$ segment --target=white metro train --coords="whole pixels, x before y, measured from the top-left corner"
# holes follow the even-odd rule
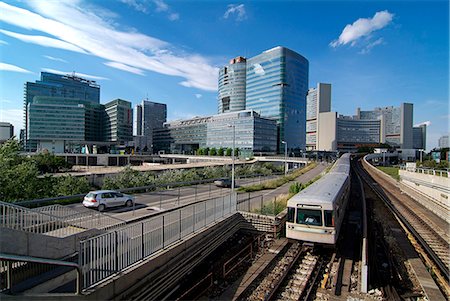
[[[343,154],[335,163],[330,171],[321,178],[294,196],[289,200],[287,205],[288,209],[286,227],[286,238],[328,245],[334,245],[336,244],[343,221],[348,200],[350,188],[350,154]]]

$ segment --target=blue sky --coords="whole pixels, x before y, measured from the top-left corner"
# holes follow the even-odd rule
[[[402,101],[414,103],[414,124],[428,121],[427,150],[435,147],[440,136],[449,133],[449,1],[241,1],[237,2],[215,1],[122,0],[85,1],[78,0],[56,1],[12,1],[0,2],[0,121],[11,121],[17,130],[22,127],[23,88],[24,82],[38,80],[41,71],[72,72],[96,80],[101,86],[101,103],[120,97],[136,104],[144,98],[168,104],[168,120],[212,114],[217,112],[217,69],[237,55],[251,57],[278,45],[288,47],[306,57],[310,61],[309,84],[312,88],[319,82],[332,83],[332,109],[344,115],[353,115],[357,107],[367,110],[381,106],[399,106]]]

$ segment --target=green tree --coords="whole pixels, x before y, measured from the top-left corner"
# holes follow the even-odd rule
[[[239,148],[235,148],[234,153],[235,157],[238,157],[239,155]]]
[[[71,168],[71,165],[66,162],[65,162],[64,158],[55,156],[54,154],[48,153],[40,153],[35,155],[31,157],[31,159],[38,169],[41,174],[46,173],[54,173],[62,170],[65,169]]]
[[[83,177],[74,177],[70,175],[66,176],[63,176],[55,178],[57,183],[55,190],[55,194],[58,196],[63,196],[79,194],[86,193],[90,190],[90,186],[86,178],[82,176]]]
[[[209,155],[212,156],[216,156],[217,155],[217,151],[215,147],[211,148],[211,150],[209,151]]]
[[[232,148],[227,148],[226,151],[226,156],[231,156],[232,154]]]
[[[219,156],[223,156],[224,154],[224,148],[220,147],[217,151],[217,155]]]

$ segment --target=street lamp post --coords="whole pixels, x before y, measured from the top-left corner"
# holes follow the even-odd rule
[[[283,145],[284,143],[285,149],[285,175],[287,175],[287,142],[283,141],[281,141]]]
[[[233,139],[232,156],[232,179],[231,188],[232,192],[234,192],[235,186],[235,125],[233,124],[228,125],[228,127],[233,127]]]

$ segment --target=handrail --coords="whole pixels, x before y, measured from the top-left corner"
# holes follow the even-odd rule
[[[109,215],[104,213],[87,211],[88,212],[81,212],[72,208],[58,204],[43,207],[39,207],[32,210],[49,214],[54,216],[72,225],[79,227],[90,229],[94,228],[101,229],[107,229],[119,226],[122,226],[126,224],[125,220],[115,217]]]
[[[0,220],[0,225],[4,227],[13,229],[42,234],[70,226],[70,224],[54,216],[41,212],[39,212],[13,204],[0,201],[0,209],[1,213]]]
[[[28,256],[20,255],[14,255],[10,254],[0,253],[0,260],[11,261],[28,262],[54,265],[65,266],[76,268],[77,272],[76,295],[80,294],[82,286],[81,287],[82,282],[81,280],[82,274],[80,265],[78,263],[70,262],[59,260]],[[11,289],[11,267],[12,266],[8,265],[7,272],[7,279],[8,289]]]

